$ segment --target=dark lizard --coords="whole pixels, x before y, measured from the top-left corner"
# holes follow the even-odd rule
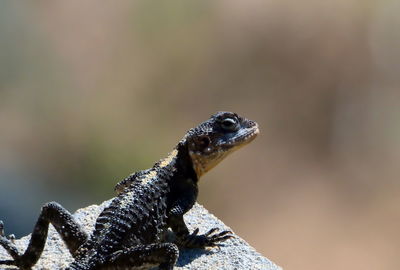
[[[198,181],[201,176],[215,166],[229,154],[252,141],[259,132],[257,123],[230,112],[218,112],[209,119],[189,131],[166,158],[159,160],[152,168],[132,174],[117,184],[115,189],[118,194],[97,218],[94,231],[90,236],[82,230],[69,212],[56,202],[51,202],[44,205],[33,231],[27,248],[23,254],[18,251],[12,240],[5,236],[2,222],[0,222],[0,244],[13,259],[0,261],[1,265],[12,265],[24,270],[32,268],[40,257],[46,241],[49,223],[53,225],[62,238],[74,259],[66,270],[145,269],[156,266],[160,269],[173,269],[179,254],[179,248],[196,248],[215,247],[233,236],[231,231],[219,231],[217,227],[200,236],[198,228],[190,233],[182,217],[195,203],[198,193]],[[176,235],[174,242],[169,242],[165,239],[169,227]]]

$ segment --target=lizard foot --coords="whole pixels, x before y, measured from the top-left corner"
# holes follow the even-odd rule
[[[5,236],[4,229],[4,224],[1,220],[0,223],[0,246],[2,246],[13,259],[14,260],[0,260],[0,265],[12,265],[20,267],[20,269],[28,269],[26,268],[22,268],[24,267],[19,264],[19,260],[21,256],[21,255],[18,250],[14,243],[15,237],[16,236],[12,234],[8,236]]]
[[[219,232],[219,228],[213,228],[211,229],[206,233],[202,235],[198,235],[199,229],[197,228],[182,242],[183,246],[190,248],[195,248],[214,247],[218,247],[222,246],[222,242],[223,242],[233,237],[234,237],[232,232],[227,230]]]

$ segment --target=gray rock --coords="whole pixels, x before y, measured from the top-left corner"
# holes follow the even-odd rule
[[[223,247],[206,250],[196,249],[182,250],[177,264],[175,269],[189,270],[190,269],[202,270],[219,269],[233,270],[246,269],[281,270],[281,268],[257,252],[242,239],[235,235],[235,237],[226,241]],[[65,269],[72,259],[65,245],[60,238],[54,228],[50,226],[47,242],[43,253],[39,261],[33,268],[33,270],[44,270]],[[200,233],[208,231],[210,228],[217,227],[223,230],[231,230],[219,220],[200,205],[196,204],[185,216],[185,220],[188,225],[190,230],[199,227]],[[106,201],[99,206],[95,205],[90,206],[78,210],[74,215],[76,219],[88,232],[92,231],[96,218],[102,210],[111,201]],[[20,251],[24,251],[29,241],[29,235],[15,241],[16,244]],[[0,260],[10,258],[3,248],[0,247]],[[5,270],[13,267],[4,267]]]

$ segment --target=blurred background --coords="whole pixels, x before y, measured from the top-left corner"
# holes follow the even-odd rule
[[[285,269],[309,270],[358,269],[400,269],[400,123],[400,73],[400,2],[392,0],[375,1],[357,0],[317,1],[258,0],[184,1],[121,1],[100,2],[93,1],[37,1],[33,2],[5,1],[0,2],[0,218],[5,221],[7,232],[20,236],[30,233],[43,203],[54,199],[72,211],[90,204],[97,204],[112,197],[114,184],[134,171],[147,168],[170,151],[186,131],[219,110],[230,110],[257,121],[262,133],[253,143],[231,156],[201,179],[199,201],[259,251]]]

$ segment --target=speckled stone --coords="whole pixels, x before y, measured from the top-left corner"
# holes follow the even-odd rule
[[[241,269],[268,270],[281,270],[281,268],[268,259],[259,254],[255,249],[250,246],[240,237],[235,235],[235,237],[226,241],[223,247],[206,250],[194,249],[182,250],[175,269],[188,270],[207,270],[216,269],[237,270]],[[50,226],[48,237],[44,251],[39,261],[33,268],[33,270],[45,270],[64,269],[73,260],[66,247],[52,226]],[[223,230],[229,230],[231,229],[197,203],[185,216],[185,220],[190,230],[199,227],[200,232],[207,232],[210,228],[217,227]],[[74,215],[77,221],[89,232],[93,230],[95,220],[104,207],[108,205],[110,201],[106,201],[99,206],[95,205],[89,206],[78,210]],[[21,251],[25,249],[31,236],[29,235],[15,241],[17,246]],[[3,248],[0,247],[0,260],[10,258]],[[9,229],[5,223],[6,231],[11,232],[10,227]],[[12,269],[12,267],[4,267],[0,269]]]

